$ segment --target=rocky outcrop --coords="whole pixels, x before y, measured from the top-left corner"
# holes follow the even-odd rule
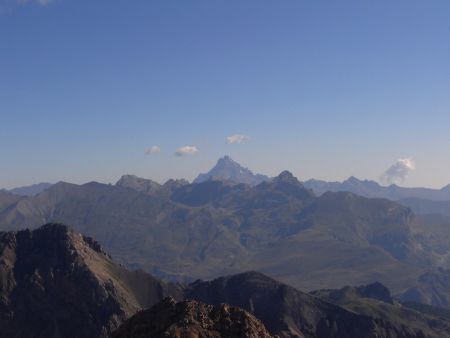
[[[123,324],[116,332],[112,334],[111,338],[171,338],[188,337],[215,338],[224,337],[247,338],[268,338],[272,337],[261,322],[252,315],[242,309],[224,304],[219,304],[214,306],[195,301],[189,300],[176,303],[173,298],[167,298],[150,309],[137,314]]]

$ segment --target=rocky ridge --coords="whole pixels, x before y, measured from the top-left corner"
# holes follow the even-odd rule
[[[223,304],[213,306],[192,300],[187,300],[176,303],[173,298],[167,298],[150,309],[140,312],[127,321],[115,332],[111,336],[111,338],[169,338],[190,337],[213,338],[227,337],[258,338],[273,338],[261,322],[249,313],[239,308]]]

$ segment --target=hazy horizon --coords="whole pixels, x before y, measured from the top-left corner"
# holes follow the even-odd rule
[[[61,182],[69,183],[74,184],[84,184],[92,182],[96,182],[104,184],[115,184],[122,176],[127,175],[131,175],[143,178],[152,180],[160,184],[164,184],[166,182],[171,179],[185,179],[191,182],[200,174],[206,173],[215,166],[217,162],[214,162],[210,167],[196,174],[191,177],[169,177],[161,179],[156,179],[143,173],[143,175],[138,175],[135,173],[124,173],[119,176],[108,181],[92,179],[88,179],[84,181],[76,181],[68,179],[67,180],[51,181],[32,182],[21,186],[0,187],[0,189],[9,189],[20,188],[40,184],[46,184],[48,183],[53,184]],[[344,178],[340,180],[326,180],[315,177],[303,178],[298,176],[293,173],[293,175],[301,181],[316,180],[331,182],[342,182],[352,178],[353,177],[362,181],[366,180],[370,181],[374,181],[382,186],[386,186],[395,185],[402,187],[414,187],[412,186],[408,186],[404,184],[396,182],[384,182],[380,179],[373,179],[361,177],[353,176],[349,176]],[[256,172],[242,164],[243,163],[237,163],[253,172],[253,174],[260,174],[265,175],[267,174],[263,172]],[[277,176],[286,170],[292,173],[289,169],[285,169],[273,175],[266,175],[268,176],[272,178]],[[441,187],[429,187],[421,186],[424,188],[430,188],[439,189],[444,188],[448,185],[445,185]],[[220,158],[221,159],[227,156],[231,158],[229,155],[225,155]]]
[[[282,3],[264,0],[230,1],[149,2],[48,0],[44,1],[2,0],[0,4],[0,36],[2,48],[0,55],[0,127],[1,187],[10,188],[42,182],[114,182],[123,174],[132,174],[162,182],[169,178],[192,178],[212,168],[218,158],[226,154],[254,172],[274,176],[286,169],[302,180],[312,178],[340,182],[351,176],[379,181],[388,172],[397,176],[399,185],[440,188],[450,183],[450,145],[448,133],[450,122],[450,43],[444,43],[450,35],[450,2],[440,0],[429,2],[410,0],[366,2],[286,1]]]

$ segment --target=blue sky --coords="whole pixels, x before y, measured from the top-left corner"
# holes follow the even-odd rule
[[[319,0],[177,0],[58,0],[52,1],[0,0],[0,187],[10,187],[42,181],[67,181],[79,183],[89,181],[115,182],[121,174],[130,173],[162,181],[170,177],[191,178],[211,167],[219,157],[228,154],[252,170],[274,176],[286,168],[302,179],[315,178],[339,181],[353,175],[362,178],[378,179],[399,158],[412,158],[417,166],[402,185],[439,187],[450,183],[450,3],[446,0],[323,1]],[[199,153],[188,156],[175,156],[176,149],[187,145],[197,146]],[[236,133],[251,136],[247,142],[226,145],[225,138]],[[145,155],[145,149],[158,145],[162,152]]]

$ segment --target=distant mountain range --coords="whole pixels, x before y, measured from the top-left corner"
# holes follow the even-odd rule
[[[170,180],[163,184],[126,174],[114,185],[93,182],[81,185],[60,182],[51,186],[35,196],[21,196],[5,191],[0,191],[0,230],[19,230],[27,227],[34,228],[49,222],[60,222],[70,224],[78,231],[95,238],[110,252],[117,261],[131,268],[142,268],[161,278],[184,282],[192,281],[198,278],[208,279],[223,275],[257,269],[301,289],[340,288],[345,285],[368,284],[377,280],[388,286],[400,300],[418,301],[433,305],[450,307],[450,281],[445,277],[450,267],[450,218],[445,213],[449,204],[445,201],[420,200],[413,198],[391,201],[381,198],[368,198],[346,191],[324,192],[311,187],[311,182],[304,184],[287,171],[255,185],[243,183],[230,174],[224,178],[213,176],[203,182],[191,184],[184,180]],[[390,187],[382,187],[374,182],[352,179],[334,190],[351,189],[369,197],[371,191],[385,191]],[[236,163],[228,158],[218,162],[235,167]],[[403,197],[410,190],[390,196]],[[415,189],[429,194],[432,189]],[[443,197],[447,189],[441,189],[439,194]],[[434,278],[423,278],[431,273]],[[427,215],[431,209],[435,215]]]
[[[410,198],[414,198],[438,201],[450,201],[450,184],[441,189],[421,188],[412,188],[400,187],[396,185],[382,186],[375,181],[365,180],[360,180],[354,177],[351,177],[343,182],[329,182],[311,179],[303,183],[305,186],[311,189],[318,195],[320,195],[328,191],[348,191],[363,196],[371,198],[385,198],[393,200],[400,200]]]
[[[399,203],[412,209],[415,213],[424,215],[429,214],[438,214],[450,216],[450,184],[441,189],[421,188],[412,188],[400,187],[396,185],[382,186],[375,181],[365,180],[360,180],[354,177],[352,177],[342,182],[329,182],[311,179],[303,183],[304,185],[312,190],[318,195],[331,191],[335,192],[342,191],[346,191],[370,198],[384,198],[399,202]]]
[[[257,272],[248,272],[207,281],[200,280],[190,284],[173,284],[164,282],[142,271],[130,271],[114,262],[96,241],[60,224],[48,224],[32,231],[0,232],[0,338],[45,338],[49,337],[82,338],[205,337],[233,337],[252,338],[277,336],[281,338],[362,338],[435,338],[450,337],[450,320],[437,309],[429,307],[424,310],[413,310],[393,301],[388,290],[381,283],[342,290],[322,290],[307,294]]]
[[[396,201],[402,201],[402,203],[410,204],[414,209],[416,205],[420,204],[424,212],[436,209],[441,210],[445,208],[441,205],[433,202],[450,202],[450,184],[441,189],[400,187],[394,184],[389,186],[383,186],[376,182],[371,180],[361,180],[355,177],[351,177],[342,182],[331,182],[313,179],[308,180],[303,183],[306,188],[310,189],[317,195],[321,195],[327,192],[351,192],[358,195],[370,198],[385,198]],[[199,175],[192,183],[201,183],[210,180],[218,180],[234,184],[245,184],[253,186],[269,181],[273,178],[260,174],[255,174],[232,159],[228,155],[218,160],[215,166],[209,172]],[[175,187],[190,184],[185,180],[169,180],[163,185],[149,179],[140,178],[133,175],[123,175],[116,185],[148,193],[152,193],[166,189],[170,190]],[[54,185],[50,183],[40,183],[34,185],[15,188],[8,191],[12,193],[21,196],[34,196]]]
[[[189,185],[182,181],[171,181],[154,189],[154,185],[143,180],[129,177],[120,180],[117,185],[90,183],[82,185],[58,183],[34,197],[21,197],[4,192],[0,196],[0,227],[5,230],[33,228],[47,222],[59,222],[70,224],[83,233],[98,239],[117,260],[133,268],[143,268],[161,277],[181,281],[205,278],[257,269],[303,289],[334,288],[350,284],[364,284],[380,280],[397,292],[412,285],[414,280],[430,267],[450,267],[447,251],[448,246],[443,239],[436,247],[437,239],[445,238],[446,228],[437,228],[431,234],[408,209],[394,202],[382,199],[368,199],[348,192],[326,193],[318,197],[288,172],[284,172],[271,180],[255,186],[212,180]]]
[[[397,201],[407,199],[417,199],[429,201],[450,201],[450,184],[441,189],[421,188],[413,188],[401,187],[394,184],[389,186],[383,186],[374,181],[368,180],[361,180],[354,177],[351,177],[342,182],[330,182],[313,179],[308,180],[303,183],[305,187],[310,189],[317,195],[321,195],[327,192],[351,192],[358,195],[370,198],[385,198]],[[267,176],[253,173],[248,169],[233,160],[228,155],[218,160],[213,168],[207,173],[199,175],[192,183],[200,183],[209,180],[220,180],[236,184],[241,184],[255,185],[272,180]]]

